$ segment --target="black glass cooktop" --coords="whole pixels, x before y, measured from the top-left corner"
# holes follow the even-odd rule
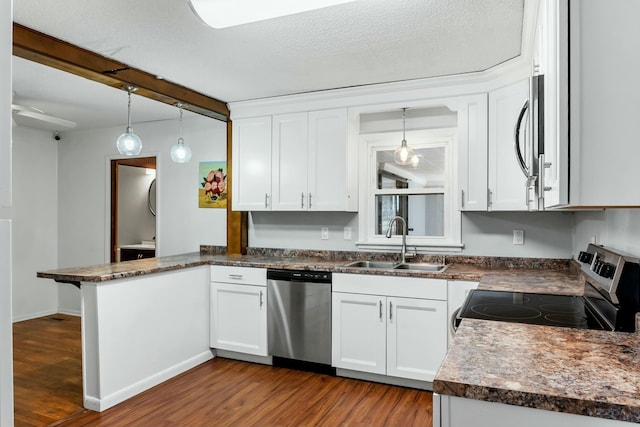
[[[464,318],[469,318],[541,325],[578,328],[583,329],[604,329],[591,313],[581,296],[574,296],[524,293],[482,290],[472,290],[467,297],[457,316],[456,325]]]

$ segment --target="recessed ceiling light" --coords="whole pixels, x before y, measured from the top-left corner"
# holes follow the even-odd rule
[[[196,15],[211,27],[218,29],[285,16],[345,3],[351,2],[356,0],[272,0],[268,1],[262,0],[189,0],[189,4]]]

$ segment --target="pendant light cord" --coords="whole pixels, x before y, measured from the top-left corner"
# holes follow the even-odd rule
[[[183,110],[181,107],[179,110],[180,114],[179,119],[179,134],[178,143],[183,144],[184,142],[182,135],[183,135],[182,123],[183,117]]]
[[[128,120],[127,131],[128,133],[132,133],[131,122],[131,92],[132,90],[130,86],[128,88],[127,86],[128,96]]]
[[[405,114],[406,108],[403,108],[403,117],[402,115],[403,121],[403,138],[402,142],[404,143],[406,142],[405,133]]]

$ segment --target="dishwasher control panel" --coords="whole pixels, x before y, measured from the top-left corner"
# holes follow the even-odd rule
[[[289,270],[274,270],[267,270],[267,279],[278,280],[284,280],[300,282],[323,283],[331,283],[332,277],[332,273],[328,272],[305,271]]]

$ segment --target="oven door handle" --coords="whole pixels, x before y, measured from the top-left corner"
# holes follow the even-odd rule
[[[457,329],[456,322],[457,317],[462,307],[458,307],[452,314],[450,320],[449,325],[452,335],[455,335]]]

